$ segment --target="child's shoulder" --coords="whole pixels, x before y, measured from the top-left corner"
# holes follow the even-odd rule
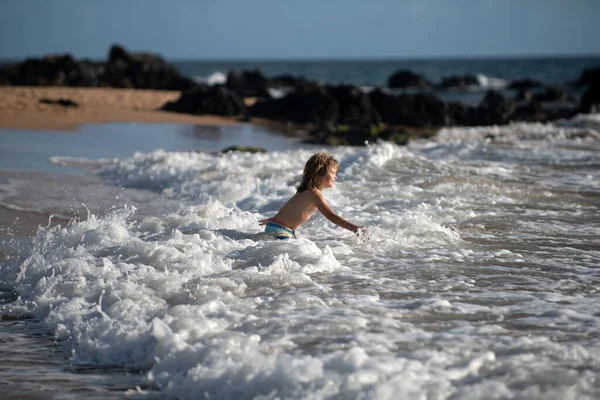
[[[297,199],[301,199],[303,201],[308,201],[313,202],[322,197],[321,192],[315,189],[313,189],[309,188],[301,192],[299,192],[294,195]]]
[[[324,197],[321,191],[317,189],[307,189],[304,193],[305,193],[304,198],[305,200],[315,204],[320,203],[324,201]]]
[[[316,196],[319,197],[322,195],[320,191],[317,189],[309,188],[304,191],[297,194],[307,197],[312,197]]]

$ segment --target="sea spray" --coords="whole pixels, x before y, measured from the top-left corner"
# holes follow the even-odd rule
[[[300,228],[300,239],[282,242],[265,237],[257,221],[274,213],[293,193],[310,150],[293,150],[260,154],[222,154],[157,151],[107,163],[98,175],[104,180],[132,189],[152,191],[180,204],[177,210],[144,211],[145,204],[121,208],[61,227],[40,229],[24,256],[3,263],[2,280],[10,283],[20,298],[1,308],[4,314],[28,313],[38,318],[71,354],[74,365],[117,366],[143,372],[143,387],[157,389],[167,398],[391,398],[481,398],[493,392],[499,398],[515,396],[593,399],[600,393],[594,384],[600,355],[594,333],[600,325],[596,311],[599,253],[594,240],[600,233],[597,168],[600,157],[593,120],[573,119],[574,129],[592,131],[588,136],[565,134],[570,128],[557,124],[526,124],[515,127],[467,129],[443,133],[433,142],[412,142],[407,148],[379,142],[366,147],[331,149],[341,163],[337,186],[324,193],[337,213],[366,227],[368,235],[358,236],[340,229],[318,214]]]

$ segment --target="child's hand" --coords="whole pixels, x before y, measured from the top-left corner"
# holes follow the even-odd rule
[[[360,226],[356,232],[359,238],[370,239],[371,239],[372,235],[372,234],[371,230],[366,227]]]
[[[259,223],[258,221],[259,225],[265,225],[273,219],[271,218],[267,218],[269,219],[264,219],[259,221]]]

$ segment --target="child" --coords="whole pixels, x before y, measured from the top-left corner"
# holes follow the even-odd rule
[[[341,227],[356,233],[362,227],[351,223],[334,212],[323,196],[322,190],[333,186],[337,178],[336,174],[339,167],[339,163],[332,154],[320,152],[310,157],[305,166],[302,179],[296,193],[280,210],[274,217],[259,221],[259,225],[265,225],[265,233],[279,239],[296,238],[296,229],[305,222],[318,210],[330,221]]]

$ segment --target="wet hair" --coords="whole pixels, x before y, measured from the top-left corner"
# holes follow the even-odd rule
[[[326,175],[330,168],[334,168],[337,170],[339,167],[339,163],[331,153],[319,152],[312,155],[306,163],[301,182],[297,189],[297,193],[301,193],[308,189],[316,189],[319,187],[322,177]]]

